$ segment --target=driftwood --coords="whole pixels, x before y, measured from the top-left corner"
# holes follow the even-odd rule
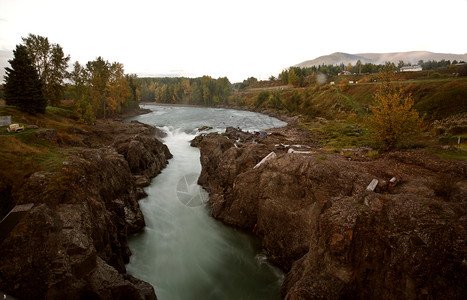
[[[373,179],[367,187],[366,190],[369,191],[374,191],[379,182],[378,179]]]
[[[266,161],[270,159],[276,158],[278,156],[273,152],[270,153],[265,157],[257,164],[253,167],[253,169],[257,168]]]

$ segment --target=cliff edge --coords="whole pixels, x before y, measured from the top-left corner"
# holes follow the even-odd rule
[[[16,204],[35,203],[33,207],[0,244],[0,290],[20,299],[156,299],[153,286],[126,273],[125,266],[131,254],[127,242],[128,235],[142,230],[145,225],[137,200],[144,196],[143,187],[166,166],[171,155],[167,147],[155,137],[155,128],[138,122],[126,123],[100,121],[90,132],[74,126],[67,128],[68,134],[57,135],[53,130],[36,132],[36,137],[45,139],[67,149],[68,157],[58,170],[36,172],[29,176],[20,190],[15,193]]]
[[[271,261],[287,272],[282,291],[284,299],[464,299],[467,294],[467,163],[442,160],[424,151],[392,152],[374,160],[363,156],[351,160],[341,155],[323,152],[304,145],[287,146],[279,143],[273,134],[263,136],[249,135],[231,128],[223,135],[212,134],[197,138],[194,142],[201,150],[202,172],[198,182],[209,192],[212,216],[227,224],[250,231],[258,236]],[[378,182],[375,187],[369,186],[375,178]],[[272,152],[269,158],[259,163]]]

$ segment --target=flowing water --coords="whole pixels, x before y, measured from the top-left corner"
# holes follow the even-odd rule
[[[199,150],[190,146],[190,141],[199,133],[197,129],[203,126],[213,127],[210,131],[223,132],[227,126],[239,127],[245,130],[263,130],[268,128],[284,126],[285,122],[260,114],[237,110],[193,107],[148,106],[154,112],[132,118],[144,123],[156,126],[166,132],[167,136],[163,141],[169,148],[174,157],[169,161],[169,165],[156,177],[146,189],[148,196],[140,201],[140,206],[145,217],[146,225],[144,232],[131,238],[129,242],[132,253],[127,269],[129,273],[152,284],[159,300],[228,299],[280,299],[280,287],[284,277],[282,272],[268,263],[266,257],[261,253],[258,241],[250,235],[226,226],[209,216],[209,209],[205,204],[209,196],[196,182],[201,170]]]

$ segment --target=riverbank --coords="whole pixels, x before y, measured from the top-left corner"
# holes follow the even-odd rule
[[[5,208],[24,203],[33,203],[34,207],[28,212],[0,243],[0,290],[20,299],[75,299],[90,298],[113,299],[157,299],[152,286],[126,273],[125,266],[131,254],[127,241],[128,235],[141,231],[146,225],[137,201],[146,195],[143,187],[166,166],[171,155],[167,147],[155,138],[157,128],[137,122],[125,123],[99,119],[94,126],[81,125],[70,111],[59,109],[48,110],[45,115],[37,116],[22,114],[16,115],[14,109],[6,108],[15,121],[23,123],[26,129],[22,134],[7,134],[2,131],[1,146],[2,150],[2,192]]]
[[[467,269],[465,265],[467,226],[467,164],[462,161],[445,161],[423,150],[384,153],[375,159],[363,151],[357,151],[345,156],[320,150],[309,136],[303,135],[289,139],[286,128],[270,130],[268,135],[260,136],[231,129],[223,136],[211,134],[194,140],[201,151],[202,171],[199,182],[210,194],[211,215],[226,224],[254,232],[259,238],[271,261],[288,273],[282,288],[284,299],[313,299],[317,298],[336,299],[348,298],[355,299],[461,299],[467,290]],[[258,165],[267,155],[269,159]]]

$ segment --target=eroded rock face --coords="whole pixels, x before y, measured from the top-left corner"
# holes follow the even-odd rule
[[[129,262],[130,252],[127,241],[127,236],[143,229],[145,225],[137,200],[141,192],[137,187],[135,179],[142,174],[146,177],[153,177],[165,166],[170,155],[166,146],[151,136],[141,134],[118,139],[117,147],[104,146],[97,148],[82,148],[70,153],[70,157],[63,163],[60,170],[52,172],[39,172],[32,174],[17,196],[17,204],[35,202],[35,207],[25,216],[1,244],[0,251],[0,290],[22,299],[156,299],[152,286],[125,273],[125,264]],[[135,151],[130,164],[128,159],[117,151],[118,147]],[[131,164],[139,166],[132,170]],[[142,154],[139,161],[137,154]],[[131,144],[139,144],[132,148]]]
[[[143,175],[149,178],[153,177],[160,173],[167,163],[167,159],[172,157],[166,145],[151,136],[143,135],[137,135],[135,136],[123,136],[116,139],[114,145],[118,152],[124,156],[129,166],[132,173],[136,175]]]
[[[395,152],[377,160],[365,162],[350,161],[339,155],[324,153],[305,154],[290,153],[264,141],[260,144],[247,143],[240,146],[224,136],[209,135],[197,141],[201,150],[202,173],[199,181],[211,194],[212,215],[230,225],[252,231],[260,237],[263,247],[268,251],[270,260],[288,272],[282,290],[285,299],[461,299],[467,294],[467,265],[465,261],[467,250],[467,175],[465,163],[444,162],[424,152]],[[435,184],[444,175],[455,179],[449,199],[440,197]],[[264,162],[259,168],[252,168],[272,151],[276,151],[277,157]],[[374,192],[365,190],[372,179],[378,179],[379,184]],[[398,183],[395,187],[388,183],[395,176]]]

